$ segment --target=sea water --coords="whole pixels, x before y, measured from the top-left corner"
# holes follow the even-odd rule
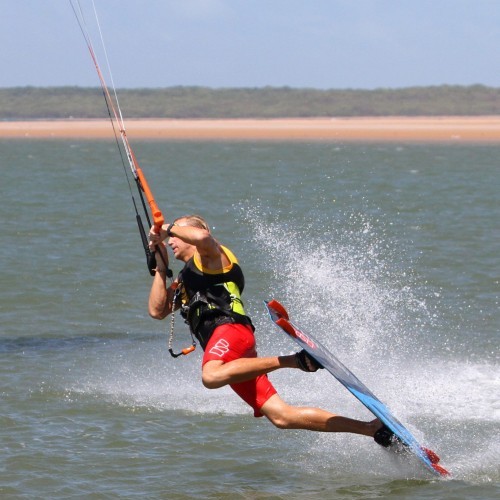
[[[286,306],[295,322],[316,336],[367,385],[424,444],[438,452],[453,478],[445,481],[430,475],[417,461],[391,454],[363,436],[276,430],[266,419],[259,419],[227,388],[209,392],[200,382],[200,348],[188,356],[172,360],[166,347],[171,324],[150,319],[146,307],[151,278],[146,268],[127,183],[116,146],[111,142],[49,141],[0,141],[1,197],[0,466],[0,498],[66,498],[259,499],[322,498],[492,499],[500,496],[499,315],[500,246],[499,147],[490,145],[366,144],[275,142],[138,142],[133,146],[167,221],[184,214],[199,213],[207,218],[215,236],[237,254],[246,273],[245,305],[255,324],[260,355],[293,353],[297,346],[269,322],[262,300],[276,298]],[[297,370],[280,370],[269,375],[282,397],[291,404],[319,406],[343,415],[368,420],[373,416],[327,373],[306,374]],[[174,350],[189,346],[190,338],[180,317],[176,319]]]

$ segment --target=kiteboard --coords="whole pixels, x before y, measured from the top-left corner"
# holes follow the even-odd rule
[[[396,438],[396,446],[390,446],[397,451],[408,451],[414,454],[431,473],[441,476],[448,476],[449,472],[439,464],[440,459],[436,453],[420,445],[414,436],[392,414],[386,405],[379,400],[365,385],[322,344],[309,334],[304,333],[299,327],[291,322],[284,306],[276,300],[265,301],[271,320],[293,339],[313,358],[330,373],[389,429],[393,432]]]

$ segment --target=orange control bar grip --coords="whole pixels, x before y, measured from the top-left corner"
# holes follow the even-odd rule
[[[140,167],[136,164],[136,172],[149,205],[151,210],[154,225],[159,232],[161,228],[165,221],[162,213],[158,207],[154,198],[152,192],[146,179]]]

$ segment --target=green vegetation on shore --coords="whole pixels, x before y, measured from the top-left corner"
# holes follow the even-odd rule
[[[354,89],[333,90],[302,89],[285,87],[243,88],[216,89],[203,87],[174,87],[158,89],[119,89],[118,93],[121,106],[127,118],[207,118],[211,119],[244,118],[329,117],[381,116],[441,116],[450,115],[463,116],[500,115],[500,89],[480,85],[466,86],[454,86],[444,85],[440,86],[393,89],[358,90]],[[64,87],[17,87],[13,88],[0,88],[0,120],[63,119],[91,119],[108,117],[100,88]]]

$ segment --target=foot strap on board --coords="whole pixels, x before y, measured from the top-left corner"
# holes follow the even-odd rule
[[[323,366],[308,354],[305,350],[301,350],[300,352],[296,353],[295,357],[297,362],[298,367],[303,371],[308,372],[315,372],[319,369],[323,369]]]
[[[390,429],[384,425],[376,431],[373,437],[376,443],[386,448],[390,447],[392,445],[400,443],[400,441]]]

